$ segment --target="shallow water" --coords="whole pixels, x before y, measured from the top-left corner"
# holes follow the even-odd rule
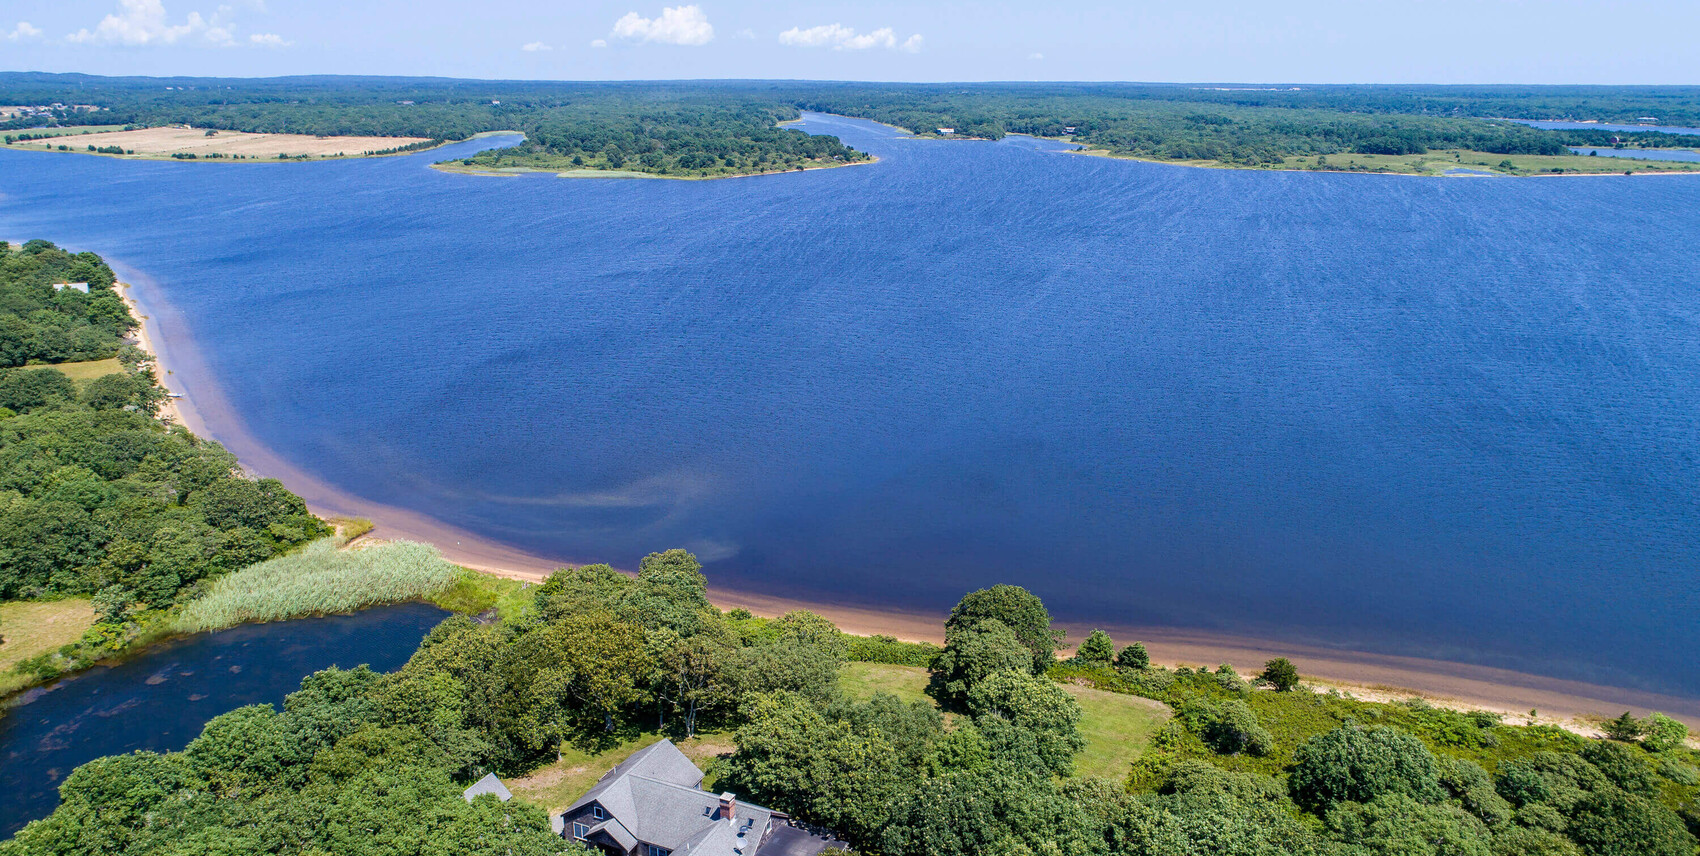
[[[1415,177],[1197,169],[1061,154],[1051,142],[908,141],[873,123],[812,115],[806,124],[882,157],[877,165],[710,182],[477,178],[427,169],[442,153],[379,160],[287,165],[181,164],[0,151],[0,235],[41,236],[108,254],[144,275],[144,297],[167,300],[207,363],[169,381],[193,389],[216,380],[257,441],[348,493],[419,512],[542,555],[632,566],[648,551],[683,544],[704,557],[714,583],[802,598],[943,610],[966,589],[1004,580],[1030,586],[1074,623],[1166,624],[1455,659],[1691,695],[1700,693],[1695,614],[1700,522],[1700,177],[1466,181]],[[231,414],[209,414],[214,435],[231,436]]]
[[[1688,150],[1617,148],[1570,147],[1574,153],[1586,156],[1593,155],[1603,157],[1613,157],[1629,159],[1662,160],[1673,161],[1700,162],[1700,152]]]
[[[29,821],[50,814],[58,801],[57,787],[74,768],[98,757],[140,750],[173,751],[184,747],[210,718],[246,704],[279,703],[310,673],[335,665],[348,669],[364,663],[379,671],[393,671],[409,658],[425,634],[448,614],[429,605],[409,604],[369,609],[357,614],[252,625],[175,640],[154,647],[116,666],[98,667],[23,696],[21,702],[0,715],[0,838],[8,837]]]
[[[1700,128],[1677,126],[1649,125],[1630,125],[1534,120],[1514,120],[1513,121],[1539,128],[1561,130],[1592,130],[1642,132],[1659,132],[1673,134],[1691,134],[1700,135]]]

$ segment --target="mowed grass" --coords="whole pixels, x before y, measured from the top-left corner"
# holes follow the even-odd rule
[[[80,386],[96,378],[111,374],[125,373],[126,369],[115,357],[107,359],[81,362],[75,362],[38,366],[31,366],[27,368],[54,368],[65,374]]]
[[[1064,683],[1061,687],[1076,699],[1082,710],[1080,729],[1086,741],[1085,749],[1075,758],[1075,774],[1082,776],[1097,776],[1120,780],[1127,776],[1130,764],[1146,750],[1153,734],[1171,717],[1171,710],[1162,703],[1136,696],[1110,692]]]
[[[5,136],[15,136],[22,135],[52,137],[80,136],[91,134],[123,131],[124,125],[94,125],[92,126],[77,126],[53,128],[28,129],[0,135],[0,140]],[[28,147],[29,142],[13,143],[13,146]],[[35,147],[39,148],[44,141],[30,141],[35,143]]]
[[[11,672],[13,667],[20,662],[77,641],[95,621],[96,613],[87,599],[68,599],[56,601],[0,603],[0,689],[0,695],[32,682],[33,678]]]
[[[605,751],[590,753],[571,746],[564,746],[561,759],[557,762],[541,767],[524,777],[505,781],[513,793],[550,812],[563,810],[587,791],[604,775],[636,751],[662,739],[663,735],[656,733],[646,733],[628,739]],[[713,732],[674,742],[700,768],[705,768],[711,759],[731,753],[735,749],[731,732]]]
[[[1062,688],[1077,700],[1082,710],[1080,728],[1087,745],[1075,759],[1076,775],[1106,777],[1119,780],[1127,775],[1131,763],[1145,751],[1153,734],[1171,715],[1169,708],[1161,703],[1140,697],[1108,692],[1071,684],[1061,684]],[[929,676],[924,668],[868,663],[849,663],[841,674],[841,688],[852,698],[866,700],[878,692],[890,693],[905,701],[933,701],[925,694]]]
[[[933,699],[925,693],[929,680],[928,672],[924,668],[873,663],[853,662],[845,665],[840,677],[840,686],[847,695],[859,701],[866,701],[878,692],[890,693],[905,702],[923,701],[931,704]]]
[[[190,633],[229,627],[248,622],[263,622],[310,615],[345,613],[375,605],[427,598],[455,584],[463,570],[443,559],[437,549],[429,545],[400,541],[341,550],[333,537],[312,543],[300,552],[262,562],[218,579],[207,595],[187,605],[174,623],[175,631]]]

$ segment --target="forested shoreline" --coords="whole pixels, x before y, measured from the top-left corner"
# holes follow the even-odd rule
[[[0,243],[0,367],[0,428],[0,601],[90,598],[98,617],[80,641],[23,661],[15,668],[35,681],[46,680],[122,651],[170,611],[200,596],[219,576],[290,552],[331,531],[277,480],[247,478],[229,451],[157,416],[165,397],[146,354],[124,341],[137,324],[117,294],[112,269],[94,253],[72,254],[40,239],[18,247]],[[93,367],[94,376],[74,381],[64,369]]]
[[[520,130],[524,144],[464,159],[463,167],[606,170],[695,177],[749,174],[867,160],[836,138],[777,127],[807,109],[877,120],[922,135],[997,139],[1010,133],[1069,138],[1112,154],[1153,159],[1257,167],[1326,167],[1313,159],[1345,155],[1396,156],[1442,151],[1563,158],[1572,146],[1650,148],[1694,146],[1694,138],[1654,131],[1544,130],[1505,119],[1567,119],[1629,124],[1700,125],[1700,87],[1456,86],[1234,86],[1167,84],[881,84],[797,81],[556,82],[451,80],[430,78],[293,77],[268,79],[136,78],[0,73],[0,102],[65,105],[50,120],[62,125],[148,127],[179,125],[234,131],[332,135],[411,136],[453,141],[490,131]],[[28,131],[43,122],[35,116],[0,124],[0,131]],[[1576,171],[1572,164],[1524,171]],[[1667,164],[1636,162],[1641,169],[1677,168]]]
[[[1376,704],[1308,690],[1290,662],[1272,660],[1261,674],[1155,666],[1138,643],[1120,648],[1096,632],[1068,660],[1057,660],[1059,638],[1040,599],[1012,585],[971,592],[951,611],[944,648],[845,635],[825,619],[801,610],[770,620],[710,606],[700,563],[684,550],[645,557],[635,578],[601,564],[558,571],[491,623],[453,616],[432,631],[406,665],[392,674],[335,668],[310,675],[280,709],[254,704],[217,717],[180,753],[141,752],[91,761],[65,779],[60,808],[0,845],[0,856],[299,852],[564,854],[587,852],[549,831],[545,804],[462,799],[460,789],[490,771],[509,777],[552,766],[567,748],[633,744],[710,729],[730,736],[731,749],[708,761],[709,785],[831,830],[865,854],[932,856],[995,854],[1423,856],[1695,856],[1700,828],[1700,758],[1674,719],[1620,717],[1605,740],[1415,704]],[[1162,701],[1173,713],[1133,765],[1111,776],[1080,776],[1074,766],[1084,744],[1081,707],[1064,687],[1081,682]],[[864,699],[846,693],[839,675],[851,659],[923,663],[932,677],[927,697],[907,700],[880,691]]]

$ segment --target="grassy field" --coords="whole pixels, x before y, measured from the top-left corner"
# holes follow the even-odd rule
[[[1145,750],[1152,735],[1170,716],[1169,708],[1161,703],[1135,696],[1108,692],[1065,683],[1062,688],[1077,699],[1082,708],[1081,731],[1086,740],[1086,747],[1076,759],[1076,773],[1085,776],[1102,776],[1117,779],[1125,777],[1130,763]],[[882,690],[905,701],[932,700],[924,693],[929,679],[927,671],[921,668],[868,663],[849,663],[841,674],[841,686],[852,698],[865,699]]]
[[[118,132],[123,130],[125,125],[100,125],[96,126],[77,126],[71,127],[34,129],[12,132],[1,136],[15,136],[21,134],[26,134],[32,136],[55,137],[78,136],[90,134]],[[27,142],[15,145],[28,146]],[[35,147],[40,148],[39,142]]]
[[[871,663],[853,662],[845,666],[840,678],[840,686],[849,697],[859,700],[867,700],[877,692],[885,692],[896,696],[904,702],[923,701],[931,703],[931,698],[924,693],[929,681],[928,672],[924,668]]]
[[[432,602],[446,610],[470,614],[479,614],[494,608],[504,622],[513,622],[529,614],[533,607],[535,594],[526,583],[461,568],[459,577],[453,584],[429,597]]]
[[[31,678],[11,672],[12,667],[18,662],[56,649],[79,639],[95,620],[95,612],[87,599],[68,599],[56,601],[0,603],[0,656],[0,696],[30,682]]]
[[[292,134],[250,133],[181,127],[149,128],[125,131],[119,126],[96,129],[63,129],[78,137],[72,148],[83,152],[90,145],[100,148],[116,146],[137,158],[169,158],[175,155],[195,155],[197,159],[214,158],[257,160],[276,160],[282,158],[329,158],[357,156],[428,142],[425,138],[407,137],[336,136],[326,137]],[[44,146],[57,149],[58,142],[29,141],[12,143],[11,148],[43,150]],[[24,131],[30,135],[52,132]]]
[[[1505,155],[1465,150],[1444,150],[1412,155],[1377,155],[1348,153],[1324,156],[1320,168],[1316,156],[1286,158],[1281,164],[1250,167],[1213,161],[1151,161],[1160,163],[1217,168],[1354,171],[1436,176],[1443,175],[1447,170],[1460,168],[1503,175],[1525,176],[1558,174],[1554,170],[1561,170],[1565,174],[1621,174],[1630,169],[1638,173],[1657,172],[1700,172],[1700,163],[1613,158],[1578,155],[1558,156],[1526,155]],[[1080,153],[1096,156],[1121,157],[1106,152],[1094,150]],[[1513,165],[1509,171],[1501,167],[1506,161]]]
[[[599,778],[636,751],[661,739],[661,734],[646,733],[626,740],[608,750],[592,754],[567,746],[560,761],[543,767],[524,777],[505,782],[514,793],[551,812],[562,810],[587,791]],[[682,751],[702,768],[709,759],[731,753],[734,749],[731,733],[703,733],[693,738],[675,742]]]
[[[325,538],[296,553],[262,562],[216,580],[209,594],[187,605],[174,623],[175,632],[200,632],[255,621],[272,621],[307,615],[345,613],[376,604],[402,602],[428,597],[455,584],[464,571],[444,560],[434,547],[408,542],[391,542],[347,550],[338,549],[335,538]]]
[[[61,363],[48,366],[30,366],[30,368],[49,367],[58,369],[80,385],[99,377],[110,374],[124,373],[125,369],[115,357],[110,359],[81,362]]]
[[[1169,709],[1161,703],[1138,697],[1102,691],[1075,685],[1063,685],[1064,690],[1077,699],[1082,709],[1081,731],[1086,738],[1086,748],[1076,759],[1076,774],[1120,779],[1126,776],[1129,764],[1144,751],[1153,733],[1170,717]],[[563,809],[589,789],[604,774],[639,749],[662,738],[659,733],[646,733],[626,739],[605,751],[590,753],[567,746],[560,761],[543,767],[522,778],[506,782],[513,792],[550,811]],[[905,701],[932,701],[925,693],[929,675],[924,668],[868,663],[849,663],[841,673],[841,688],[852,698],[866,700],[878,692],[890,693]],[[703,769],[710,759],[730,754],[735,748],[731,732],[714,732],[677,742],[682,751]]]
[[[1085,750],[1075,759],[1076,775],[1097,776],[1120,780],[1127,776],[1130,764],[1146,750],[1152,736],[1171,715],[1170,709],[1162,703],[1140,697],[1104,691],[1065,683],[1062,687],[1079,701],[1082,711],[1080,727],[1086,742]]]

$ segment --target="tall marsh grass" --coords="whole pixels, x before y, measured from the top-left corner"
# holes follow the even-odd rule
[[[229,627],[246,622],[261,622],[317,614],[345,613],[370,606],[429,597],[456,583],[461,570],[443,559],[437,549],[427,544],[399,541],[352,550],[339,550],[334,537],[312,543],[299,552],[254,565],[217,580],[207,595],[188,604],[174,622],[177,632],[198,632]]]

